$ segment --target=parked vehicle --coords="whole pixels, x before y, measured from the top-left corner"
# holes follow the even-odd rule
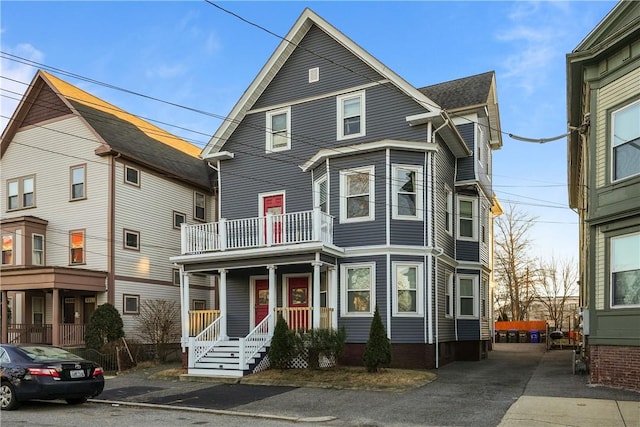
[[[0,409],[5,410],[17,409],[22,401],[34,399],[48,400],[61,399],[72,405],[81,404],[87,400],[100,394],[104,387],[104,379],[103,368],[94,362],[86,360],[63,349],[55,346],[28,344],[15,345],[1,344],[0,349]]]

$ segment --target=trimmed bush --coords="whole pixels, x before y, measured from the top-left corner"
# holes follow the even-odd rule
[[[115,341],[125,336],[123,328],[123,322],[120,314],[114,306],[108,303],[106,303],[97,307],[90,319],[85,332],[85,346],[99,351],[106,343]]]
[[[286,369],[295,355],[295,351],[296,347],[294,341],[294,333],[288,329],[288,325],[282,315],[278,315],[275,327],[274,332],[268,352],[269,363],[272,368],[281,369]]]
[[[370,330],[369,337],[364,350],[363,359],[364,364],[368,372],[378,372],[380,367],[386,367],[390,365],[392,356],[391,349],[391,343],[387,336],[385,329],[378,311],[378,307],[376,306]]]

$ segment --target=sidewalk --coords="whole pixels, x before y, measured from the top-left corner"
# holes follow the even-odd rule
[[[627,427],[640,425],[640,402],[577,398],[546,397],[540,396],[522,396],[512,405],[503,418],[498,427],[546,427],[550,425],[559,426],[600,427]]]

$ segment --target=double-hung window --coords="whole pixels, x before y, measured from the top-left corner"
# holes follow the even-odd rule
[[[453,317],[453,280],[454,276],[452,272],[447,274],[447,279],[445,291],[445,317]]]
[[[458,200],[458,238],[464,240],[477,240],[477,217],[478,219],[477,210],[477,199],[460,197]]]
[[[375,170],[373,165],[369,167],[361,168],[340,171],[340,216],[341,222],[346,222],[367,221],[375,219],[374,208],[374,188]]]
[[[283,109],[272,111],[266,113],[266,152],[271,152],[287,150],[291,149],[291,109],[289,107]]]
[[[396,316],[405,316],[418,315],[422,314],[423,309],[422,294],[422,263],[397,263],[393,262],[393,268],[394,280],[393,284],[394,288],[393,314]]]
[[[478,295],[477,288],[478,288],[477,284],[478,278],[474,275],[458,275],[458,317],[478,318],[477,301]]]
[[[86,198],[85,190],[86,174],[86,165],[80,165],[71,167],[70,172],[70,179],[71,183],[70,192],[70,200],[80,200]]]
[[[423,214],[422,203],[422,168],[418,166],[395,165],[392,167],[393,185],[393,208],[392,210],[394,219],[422,219]]]
[[[12,210],[28,208],[35,206],[35,177],[33,176],[24,177],[10,180],[7,181],[7,210]]]
[[[2,265],[12,265],[14,262],[14,249],[13,245],[14,241],[13,236],[14,235],[9,234],[5,235],[2,235]]]
[[[613,181],[616,181],[640,174],[640,100],[612,113],[612,175]]]
[[[611,305],[614,307],[629,306],[640,306],[640,232],[636,233],[613,237],[610,239],[611,259],[611,289],[612,301]]]
[[[314,207],[319,208],[323,213],[328,213],[328,187],[327,180],[326,176],[325,176],[315,181],[314,190]]]
[[[365,102],[365,91],[342,95],[337,97],[337,139],[339,140],[352,138],[366,135]]]
[[[362,264],[344,264],[341,266],[342,292],[342,307],[341,311],[344,316],[371,316],[375,308],[375,263],[366,263]]]
[[[81,230],[70,231],[70,264],[74,265],[77,264],[85,264],[85,232]]]
[[[44,265],[44,235],[38,234],[32,234],[32,265],[37,265],[41,266]]]
[[[194,208],[193,215],[194,219],[201,221],[206,221],[206,198],[204,194],[198,192],[194,192]]]

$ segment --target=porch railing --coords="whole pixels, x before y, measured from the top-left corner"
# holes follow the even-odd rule
[[[312,318],[313,314],[313,307],[279,307],[275,309],[277,317],[280,313],[287,322],[289,329],[296,331],[301,330],[305,331],[311,328],[313,324]],[[332,318],[333,308],[325,307],[320,307],[320,328],[324,329],[328,329],[332,328]]]
[[[267,344],[271,337],[270,331],[268,326],[272,316],[272,314],[268,314],[245,338],[240,339],[240,357],[241,355],[240,365],[241,369],[244,369],[245,363],[261,350]]]
[[[214,347],[216,342],[220,340],[220,331],[222,322],[224,318],[224,315],[219,315],[213,322],[194,337],[190,337],[188,363],[190,368],[194,367],[196,362],[198,362],[208,351]]]
[[[66,346],[83,345],[84,341],[86,325],[84,324],[65,324],[60,324],[59,333],[59,345]]]
[[[189,336],[192,337],[196,336],[220,316],[220,310],[189,310]]]
[[[292,244],[311,242],[333,243],[333,217],[317,209],[309,211],[264,216],[251,218],[230,220],[222,219],[217,223],[187,225],[183,223],[181,227],[181,254],[192,254],[208,252]]]
[[[13,323],[8,325],[8,343],[21,343],[44,344],[52,344],[52,324],[21,324]]]

